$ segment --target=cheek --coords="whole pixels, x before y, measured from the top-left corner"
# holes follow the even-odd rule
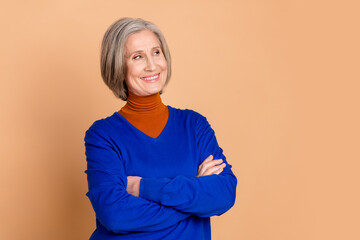
[[[165,58],[161,61],[161,65],[160,63],[162,70],[165,70],[163,71],[167,70],[167,62]]]
[[[127,83],[128,88],[132,89],[132,87],[134,84],[135,83],[137,74],[136,73],[136,68],[135,66],[131,64],[127,64],[126,74],[125,81],[126,85]]]
[[[135,64],[128,64],[127,67],[127,78],[135,78],[139,76],[141,72],[141,68]]]
[[[164,74],[163,77],[164,75],[164,81],[166,81],[168,73],[167,70],[167,64],[166,60],[165,60],[162,66],[162,67],[161,71],[162,70]]]

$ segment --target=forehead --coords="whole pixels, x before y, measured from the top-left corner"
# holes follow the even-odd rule
[[[148,49],[151,49],[155,47],[160,47],[160,43],[157,37],[152,31],[148,30],[143,30],[141,31],[133,34],[129,36],[125,44],[125,48],[127,53],[130,53],[136,51],[144,51]]]

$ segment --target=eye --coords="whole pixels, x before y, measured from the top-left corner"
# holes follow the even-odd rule
[[[161,53],[161,51],[159,50],[155,50],[154,55],[160,55]]]
[[[141,55],[136,55],[132,58],[135,60],[142,58],[141,57]]]

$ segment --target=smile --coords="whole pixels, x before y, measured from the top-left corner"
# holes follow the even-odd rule
[[[141,77],[142,80],[148,81],[155,80],[159,78],[160,73],[150,76],[145,77]]]

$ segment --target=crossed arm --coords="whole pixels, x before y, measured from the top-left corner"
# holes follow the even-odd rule
[[[213,158],[212,154],[205,159],[199,167],[198,170],[197,177],[206,176],[214,174],[218,175],[222,172],[226,165],[223,161],[222,159],[213,159]],[[127,179],[128,183],[127,185],[127,189],[126,189],[128,193],[136,197],[138,197],[140,192],[140,187],[141,177],[137,176],[128,176]]]
[[[115,150],[107,137],[107,133],[98,124],[94,124],[96,125],[88,130],[85,137],[85,142],[87,162],[87,168],[86,172],[87,176],[89,190],[86,194],[90,200],[96,215],[96,217],[107,230],[115,233],[124,234],[135,231],[157,231],[171,226],[191,216],[191,214],[179,211],[170,207],[162,206],[161,204],[147,200],[143,198],[133,196],[126,191],[127,185],[127,178],[122,161],[119,161],[119,156]]]
[[[235,197],[235,192],[237,181],[231,170],[231,165],[227,164],[226,159],[217,143],[214,133],[207,122],[203,120],[199,124],[197,131],[197,146],[204,160],[198,169],[197,176],[192,177],[178,176],[172,179],[168,178],[144,178],[133,176],[126,176],[123,164],[119,159],[119,155],[114,149],[105,131],[99,127],[90,128],[87,133],[85,139],[86,153],[88,165],[86,172],[88,176],[89,191],[87,194],[95,211],[97,218],[105,228],[116,233],[127,233],[133,231],[155,231],[169,227],[191,216],[206,217],[222,214],[234,205]]]

